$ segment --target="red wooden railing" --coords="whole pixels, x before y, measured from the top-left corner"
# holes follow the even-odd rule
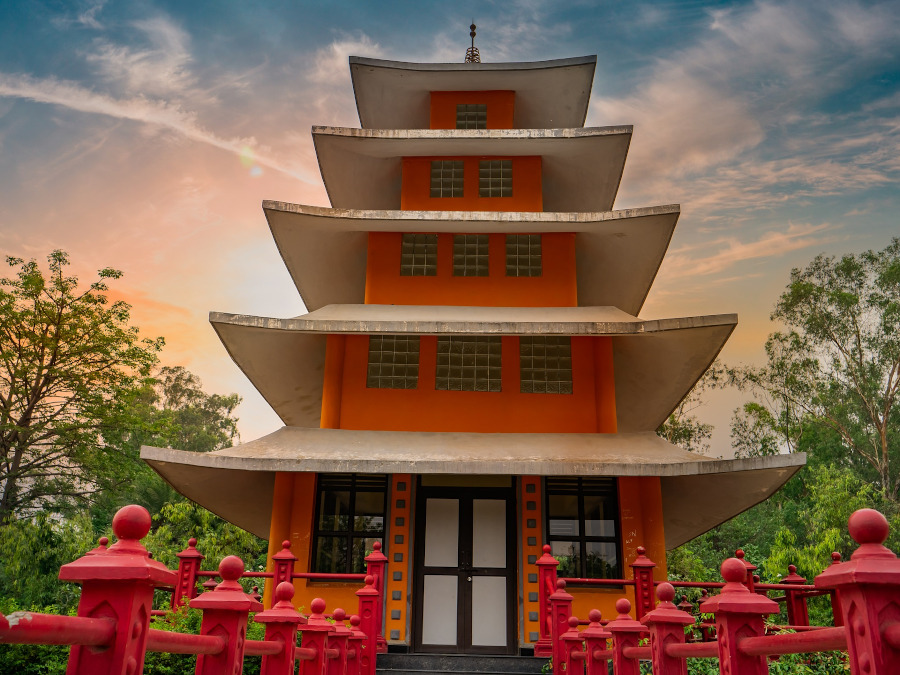
[[[311,615],[303,616],[293,606],[294,586],[288,577],[276,584],[274,606],[266,612],[256,596],[245,593],[238,579],[246,575],[242,559],[231,555],[222,560],[215,575],[222,579],[212,591],[197,595],[196,588],[201,555],[192,553],[179,558],[193,560],[193,571],[186,573],[181,564],[177,574],[151,558],[140,541],[150,531],[150,514],[141,506],[126,506],[113,517],[113,529],[118,541],[107,548],[108,540],[79,559],[60,568],[61,580],[81,583],[82,591],[76,617],[19,612],[0,618],[0,644],[21,643],[71,645],[67,675],[136,675],[142,672],[147,651],[197,655],[196,675],[241,674],[244,656],[262,656],[261,675],[292,675],[299,660],[301,675],[374,675],[381,602],[374,576],[364,576],[365,585],[357,592],[359,611],[348,619],[343,609],[335,608],[329,620],[325,615],[326,602],[318,597],[310,603]],[[179,598],[188,597],[188,605],[203,612],[199,636],[150,628],[153,594],[156,588],[171,588]],[[265,625],[264,640],[246,640],[248,621],[254,611],[253,620]],[[302,635],[302,647],[297,646],[298,634]],[[196,553],[195,541],[188,546]]]
[[[606,675],[609,660],[616,675],[639,675],[641,660],[651,661],[654,675],[686,675],[688,658],[718,658],[720,672],[732,675],[767,675],[768,657],[787,654],[845,650],[852,675],[895,675],[900,672],[900,560],[883,545],[889,532],[886,518],[875,510],[863,509],[850,516],[849,534],[860,545],[846,564],[839,557],[808,586],[793,566],[782,584],[760,584],[751,576],[755,568],[740,556],[728,559],[720,566],[724,583],[654,582],[643,574],[649,567],[641,550],[634,579],[612,581],[618,586],[634,586],[637,599],[635,610],[637,619],[631,617],[632,603],[624,597],[616,602],[617,617],[604,625],[599,610],[590,611],[586,629],[578,630],[585,623],[571,615],[572,597],[566,590],[567,579],[555,579],[555,562],[546,546],[544,556],[537,562],[541,580],[543,617],[540,656],[551,656],[554,675]],[[685,627],[695,625],[696,617],[673,603],[676,585],[718,587],[719,593],[706,599],[698,608],[701,613],[714,615],[715,621],[704,634],[713,641],[688,641]],[[834,627],[809,627],[805,600],[812,595],[830,595],[837,620]],[[779,612],[778,600],[786,603],[790,621],[800,621],[791,634],[767,634],[765,617]],[[640,587],[654,588],[659,602],[647,612]],[[767,598],[768,591],[785,592],[778,599]],[[554,592],[545,594],[550,583]]]

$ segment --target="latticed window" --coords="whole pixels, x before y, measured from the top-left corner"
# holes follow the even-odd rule
[[[372,551],[374,542],[383,540],[387,479],[385,475],[351,474],[320,474],[318,478],[314,540],[313,571],[328,573],[365,573],[365,556]]]
[[[487,109],[487,104],[457,104],[456,129],[486,129]]]
[[[378,336],[374,335],[369,337],[369,350],[367,380],[367,388],[416,389],[418,382],[420,337],[416,336]]]
[[[512,160],[480,160],[479,165],[479,197],[512,197]]]
[[[402,235],[400,276],[436,276],[437,266],[437,234],[406,233]]]
[[[621,578],[617,494],[615,478],[548,477],[545,484],[548,542],[552,549],[553,556],[560,561],[558,576],[573,578]]]
[[[572,394],[573,390],[572,379],[571,338],[567,336],[546,336],[530,337],[522,336],[520,340],[520,389],[522,393]]]
[[[489,276],[489,236],[485,234],[465,234],[463,235],[454,235],[453,246],[453,276]]]
[[[441,390],[497,392],[501,391],[501,337],[438,337],[437,350],[436,389]]]
[[[540,234],[507,234],[506,239],[506,275],[513,277],[540,277],[542,273],[542,240]]]
[[[460,160],[432,160],[431,165],[431,173],[430,194],[431,198],[454,197],[463,197],[463,186],[464,162]]]

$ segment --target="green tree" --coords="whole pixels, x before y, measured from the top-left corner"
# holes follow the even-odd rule
[[[110,268],[100,269],[97,280],[82,290],[76,277],[67,275],[68,255],[58,250],[48,256],[49,272],[46,276],[36,261],[7,257],[7,264],[16,271],[12,277],[0,278],[0,522],[44,508],[60,510],[87,501],[99,491],[112,489],[123,480],[117,448],[103,443],[103,432],[123,424],[127,412],[125,403],[154,367],[164,340],[140,338],[138,329],[130,324],[130,306],[123,301],[107,302],[107,280],[120,278],[121,272]]]
[[[845,255],[840,258],[817,256],[806,268],[792,270],[791,281],[777,303],[772,318],[785,324],[786,330],[773,333],[766,342],[767,364],[761,368],[744,368],[738,373],[741,382],[752,389],[769,414],[770,426],[786,449],[795,451],[804,432],[819,425],[826,427],[838,435],[844,454],[839,465],[870,470],[879,492],[890,502],[897,504],[900,487],[900,412],[896,401],[900,390],[900,239],[894,239],[884,250]]]

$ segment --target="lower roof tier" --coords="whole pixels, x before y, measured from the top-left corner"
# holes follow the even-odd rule
[[[744,459],[718,460],[688,452],[649,432],[606,434],[506,434],[367,431],[285,427],[260,439],[208,454],[142,446],[141,457],[182,494],[229,521],[261,537],[268,538],[275,472],[324,472],[572,476],[660,476],[661,482],[666,548],[671,549],[695,537],[769,497],[805,464],[805,453]]]
[[[617,430],[621,432],[653,431],[661,425],[711,364],[737,324],[736,314],[653,320],[641,320],[613,307],[568,307],[532,308],[389,305],[331,305],[294,319],[282,319],[211,312],[209,319],[232,358],[287,426],[318,427],[321,419],[327,335],[537,336],[611,337]]]
[[[498,233],[502,234],[575,233],[575,268],[578,304],[585,306],[614,306],[635,315],[640,311],[667,249],[679,215],[678,204],[594,213],[400,211],[344,210],[264,200],[263,208],[280,253],[308,310],[316,310],[328,304],[361,303],[365,300],[368,234],[373,233]]]
[[[454,130],[375,130],[315,126],[312,133],[321,172],[332,207],[352,209],[399,209],[401,205],[401,164],[404,157],[513,157],[536,156],[541,158],[543,211],[580,212],[608,211],[612,208],[620,182],[632,133],[632,126],[573,129]]]

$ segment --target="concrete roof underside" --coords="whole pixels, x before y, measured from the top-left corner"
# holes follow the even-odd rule
[[[328,304],[364,303],[365,295],[368,233],[373,232],[484,233],[576,233],[576,278],[579,306],[614,306],[634,315],[640,311],[668,246],[679,215],[679,206],[671,205],[597,213],[470,212],[418,211],[356,211],[264,201],[263,208],[278,249],[308,310],[316,310]]]
[[[210,453],[198,453],[143,446],[140,456],[181,493],[229,521],[262,537],[268,537],[275,472],[326,472],[575,476],[661,476],[666,547],[671,549],[760,502],[772,494],[806,462],[804,453],[735,460],[716,460],[682,450],[652,432],[607,434],[563,434],[445,433],[373,431],[285,427],[258,440]]]
[[[576,212],[598,212],[611,210],[619,186],[632,133],[632,126],[577,129],[451,130],[376,130],[313,126],[312,133],[320,169],[331,204],[334,208],[385,210],[399,210],[401,203],[401,161],[403,157],[428,157],[541,156],[543,211]]]
[[[714,360],[738,322],[735,314],[642,321],[613,307],[576,307],[530,308],[391,305],[331,305],[294,319],[282,319],[212,312],[209,319],[231,357],[287,426],[316,427],[320,419],[327,334],[495,335],[537,335],[612,336],[613,342],[617,420],[619,432],[653,431],[660,426]]]
[[[476,64],[456,63],[411,63],[350,56],[350,70],[361,126],[370,129],[426,129],[430,127],[430,91],[476,91],[509,90],[515,91],[513,127],[518,128],[566,128],[583,126],[587,112],[597,56],[588,56],[537,62],[487,63]]]

